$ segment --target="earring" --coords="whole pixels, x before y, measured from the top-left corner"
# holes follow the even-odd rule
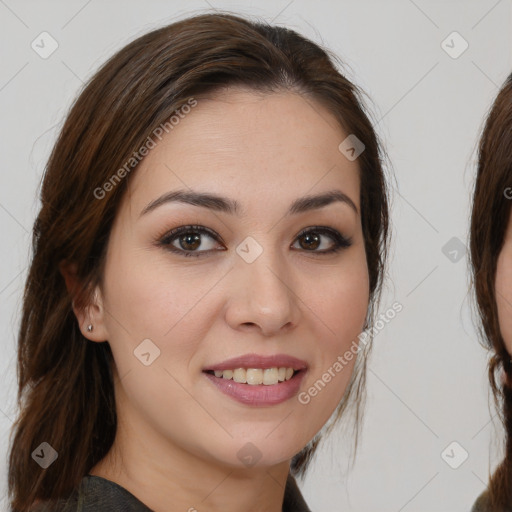
[[[93,325],[91,324],[90,323],[87,327],[87,331],[90,332],[94,331],[93,330]]]

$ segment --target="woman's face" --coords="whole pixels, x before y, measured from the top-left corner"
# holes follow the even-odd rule
[[[330,113],[315,102],[292,93],[257,94],[248,90],[232,89],[211,99],[198,99],[198,104],[148,153],[132,177],[111,232],[94,334],[102,333],[111,346],[117,368],[116,395],[119,419],[133,430],[132,443],[144,448],[147,458],[171,461],[178,452],[227,466],[273,465],[288,460],[308,443],[329,418],[345,392],[356,359],[342,358],[363,328],[369,300],[369,279],[361,224],[358,164],[342,155],[338,147],[346,137]],[[304,200],[335,192],[339,196],[331,200]],[[178,191],[190,200],[171,200],[170,194]],[[204,200],[192,199],[197,193],[217,197]],[[228,210],[236,201],[237,211]],[[184,231],[169,235],[177,227]]]
[[[504,243],[498,258],[495,284],[498,315],[500,330],[506,346],[508,353],[512,355],[512,222],[510,216],[505,235]]]

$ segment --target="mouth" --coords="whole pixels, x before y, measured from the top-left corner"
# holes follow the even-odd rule
[[[251,386],[259,385],[270,386],[279,384],[288,381],[296,376],[301,370],[296,370],[290,367],[275,367],[271,368],[239,368],[223,370],[206,370],[203,372],[218,378],[233,381],[240,384],[253,385]]]
[[[302,381],[308,369],[306,362],[288,355],[261,356],[254,354],[243,355],[203,369],[203,374],[214,386],[224,394],[245,405],[260,406],[275,405],[290,399],[298,393]]]

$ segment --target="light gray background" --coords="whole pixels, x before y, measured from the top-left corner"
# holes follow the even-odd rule
[[[0,97],[1,120],[0,225],[2,230],[0,284],[2,346],[0,407],[1,453],[6,455],[9,431],[15,415],[15,347],[23,283],[27,270],[31,227],[38,207],[37,186],[62,119],[83,82],[117,49],[149,30],[191,14],[219,8],[259,16],[294,29],[335,51],[349,66],[348,75],[368,93],[397,178],[392,212],[394,236],[389,284],[382,303],[383,312],[396,300],[403,304],[403,311],[377,335],[369,369],[367,413],[355,466],[349,473],[345,465],[350,438],[336,434],[325,444],[306,479],[299,483],[312,511],[400,512],[468,511],[477,495],[484,489],[488,471],[499,461],[501,432],[489,409],[485,351],[478,344],[469,307],[466,255],[454,263],[441,250],[453,236],[467,244],[469,199],[473,183],[476,143],[486,111],[512,67],[512,4],[510,0],[282,1],[237,2],[217,1],[38,1],[0,0],[1,40]],[[31,42],[45,30],[59,42],[59,48],[45,61],[32,50]],[[461,56],[453,60],[440,45],[455,30],[470,44]],[[453,465],[466,449],[470,457],[455,470],[440,455],[455,440],[461,447],[449,452]],[[6,463],[1,468],[2,497],[6,489]],[[461,46],[455,39],[452,45],[456,51]]]

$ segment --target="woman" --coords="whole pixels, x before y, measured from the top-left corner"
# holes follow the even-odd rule
[[[478,168],[473,201],[470,240],[471,263],[478,310],[480,316],[484,341],[493,354],[489,363],[489,377],[495,400],[506,433],[505,457],[492,476],[487,489],[474,504],[472,512],[512,510],[512,366],[511,362],[512,346],[512,244],[511,200],[512,196],[512,75],[510,75],[497,97],[488,115],[479,146]]]
[[[388,238],[388,204],[379,143],[354,85],[338,72],[325,51],[292,31],[226,14],[209,14],[189,18],[144,35],[115,54],[89,82],[72,107],[48,163],[41,191],[42,206],[34,227],[34,252],[25,291],[19,342],[19,395],[21,408],[10,453],[9,486],[12,510],[107,510],[176,511],[226,510],[309,511],[293,478],[305,472],[321,437],[352,403],[359,419],[368,347],[364,330],[370,328],[381,287]],[[361,338],[357,357],[341,358]]]

